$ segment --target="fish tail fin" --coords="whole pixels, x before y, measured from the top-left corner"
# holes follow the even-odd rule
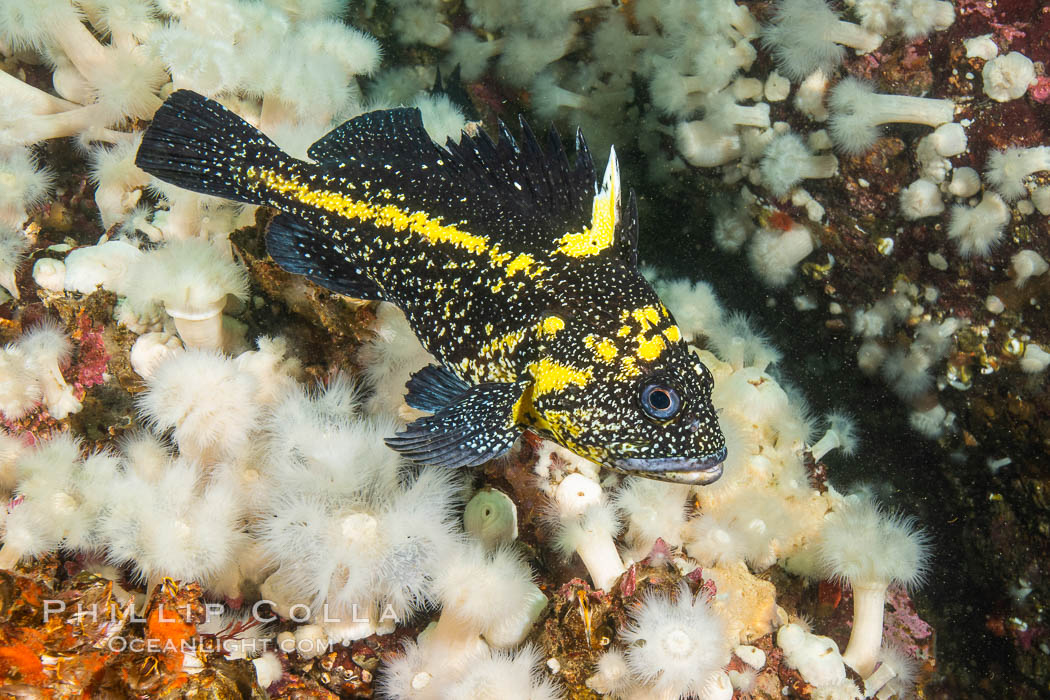
[[[219,103],[189,90],[178,90],[171,95],[157,111],[143,138],[135,160],[136,165],[146,172],[167,183],[196,192],[252,204],[265,204],[270,202],[264,187],[250,181],[247,172],[250,166],[292,161],[267,136]]]

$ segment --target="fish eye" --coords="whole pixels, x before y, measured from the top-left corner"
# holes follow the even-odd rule
[[[658,420],[665,420],[674,416],[679,410],[681,403],[680,398],[674,388],[664,384],[653,383],[645,385],[642,389],[640,397],[641,405],[644,412],[651,417]]]

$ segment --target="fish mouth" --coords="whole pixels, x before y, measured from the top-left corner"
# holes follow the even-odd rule
[[[631,475],[673,483],[693,485],[704,485],[712,483],[720,478],[723,472],[723,463],[726,457],[726,447],[717,452],[698,458],[687,457],[673,458],[623,458],[610,465],[613,469]]]

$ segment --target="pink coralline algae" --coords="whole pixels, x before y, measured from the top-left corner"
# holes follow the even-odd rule
[[[985,0],[957,0],[956,7],[961,14],[965,15],[971,12],[976,12],[990,18],[994,17],[994,11]]]
[[[911,599],[904,589],[894,588],[887,593],[887,609],[884,633],[888,642],[893,642],[908,654],[921,662],[929,660],[932,656],[933,629],[929,624],[920,618]]]
[[[11,420],[0,414],[0,425],[11,434],[19,436],[27,446],[33,446],[42,440],[46,440],[55,433],[61,432],[61,427],[58,421],[51,417],[47,410],[42,408],[42,403],[38,405],[27,415],[16,421]]]
[[[1008,44],[1016,39],[1021,39],[1026,37],[1026,33],[1014,25],[990,22],[990,26],[995,30],[995,36]]]
[[[708,602],[713,601],[717,596],[717,585],[713,579],[705,579],[702,584],[698,593],[698,598],[702,593]],[[696,569],[695,571],[700,571],[700,569]]]
[[[87,388],[104,383],[109,359],[102,334],[103,326],[91,320],[87,315],[82,313],[77,320],[77,328],[73,337],[77,344],[74,363],[70,370],[73,377],[72,382],[77,399],[82,399]]]
[[[637,587],[637,575],[636,566],[632,565],[625,573],[620,580],[620,592],[626,597],[632,596],[635,592]]]
[[[654,543],[649,555],[642,562],[650,566],[660,566],[672,560],[673,555],[669,546],[662,538],[657,538]]]
[[[1029,94],[1033,100],[1045,104],[1050,102],[1050,77],[1043,76],[1038,78],[1036,84],[1029,88]]]

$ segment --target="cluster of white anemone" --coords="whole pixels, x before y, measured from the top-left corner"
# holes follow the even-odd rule
[[[67,383],[63,374],[63,368],[68,366],[72,353],[71,341],[55,322],[45,321],[27,330],[15,341],[0,350],[0,413],[8,420],[18,420],[42,405],[51,417],[60,420],[81,409],[81,404],[74,392],[74,388]]]
[[[231,356],[209,349],[173,349],[152,367],[138,406],[149,430],[125,441],[120,451],[84,455],[76,439],[63,435],[31,448],[8,436],[0,441],[0,484],[16,497],[5,518],[3,564],[60,547],[128,568],[152,585],[165,574],[195,581],[230,600],[265,598],[284,616],[309,623],[285,635],[305,657],[322,647],[389,630],[419,611],[440,607],[440,615],[381,675],[389,697],[470,697],[507,686],[524,698],[558,697],[548,671],[537,671],[537,651],[529,647],[517,651],[548,604],[516,546],[517,519],[514,501],[491,488],[477,493],[464,510],[465,534],[456,521],[466,492],[458,474],[432,469],[409,469],[381,440],[398,426],[395,409],[365,407],[351,383],[338,375],[314,391],[299,383],[300,368],[283,340],[262,338],[255,349]],[[719,593],[709,600],[682,587],[675,598],[647,593],[620,636],[620,647],[601,659],[590,684],[615,697],[724,697],[753,681],[753,673],[724,673],[730,649],[753,641],[781,626],[773,587],[754,575],[776,563],[804,576],[838,578],[854,589],[855,621],[851,640],[837,666],[826,658],[827,643],[781,633],[786,658],[814,685],[847,682],[836,669],[844,663],[886,685],[893,676],[877,665],[882,649],[880,611],[887,586],[919,581],[926,561],[926,542],[909,520],[882,513],[871,501],[810,487],[802,453],[822,459],[834,449],[847,456],[856,448],[856,431],[848,417],[833,414],[819,440],[809,411],[770,374],[780,357],[742,315],[726,314],[708,286],[656,279],[689,339],[701,337],[718,353],[700,353],[717,380],[714,401],[730,448],[724,477],[713,485],[695,488],[599,473],[595,466],[560,449],[545,447],[535,468],[548,501],[548,526],[559,551],[580,561],[595,587],[613,590],[627,566],[642,559],[673,564],[685,574],[700,565]],[[272,682],[281,673],[269,656],[257,661],[260,681]],[[393,355],[413,357],[407,346]]]
[[[400,425],[394,417],[365,414],[355,387],[338,374],[323,388],[311,391],[298,382],[299,367],[283,340],[262,338],[257,349],[231,357],[212,350],[178,349],[154,366],[138,402],[141,419],[152,429],[125,441],[120,452],[83,453],[78,440],[65,433],[31,448],[6,434],[2,442],[3,487],[15,497],[5,516],[0,563],[9,568],[22,558],[61,548],[133,570],[151,588],[164,576],[200,581],[208,591],[233,600],[264,597],[280,615],[305,623],[295,632],[292,647],[309,658],[330,643],[346,643],[407,622],[414,614],[440,606],[438,621],[385,672],[384,685],[392,697],[478,696],[474,692],[516,689],[537,700],[558,697],[554,683],[534,675],[535,651],[515,652],[548,602],[512,541],[517,530],[506,531],[507,499],[488,502],[467,526],[477,537],[465,538],[456,520],[465,485],[459,473],[431,468],[411,469],[382,441]],[[275,681],[272,658],[258,661],[260,680]]]
[[[714,241],[723,250],[735,253],[746,245],[752,270],[768,287],[782,287],[790,281],[798,264],[815,249],[805,223],[768,225],[769,204],[759,195],[788,200],[814,220],[822,219],[825,208],[797,184],[801,178],[834,176],[834,156],[818,154],[826,147],[851,155],[863,153],[875,144],[881,124],[910,123],[933,127],[915,145],[915,179],[901,191],[898,210],[904,222],[944,218],[947,243],[963,257],[986,257],[1003,241],[1012,218],[1050,214],[1050,190],[1039,177],[1050,169],[1050,146],[1014,147],[989,152],[982,172],[955,163],[968,155],[967,122],[953,122],[955,107],[951,100],[877,94],[869,83],[850,77],[834,79],[846,45],[861,53],[878,47],[882,35],[900,33],[909,39],[944,29],[953,22],[952,4],[932,1],[896,2],[877,0],[846,3],[860,26],[843,21],[821,0],[779,0],[761,36],[773,55],[780,73],[800,82],[793,105],[813,122],[828,124],[804,138],[789,131],[787,124],[772,124],[764,136],[756,129],[742,129],[740,153],[728,156],[733,164],[722,168],[729,183],[746,176],[755,191],[744,185],[732,202],[715,202]],[[880,369],[891,389],[909,403],[913,425],[923,436],[938,437],[950,429],[952,417],[930,396],[934,372],[951,347],[953,333],[967,324],[952,317],[920,323],[909,347],[893,347],[883,340],[893,327],[914,326],[915,310],[937,299],[938,291],[929,286],[912,295],[914,302],[903,309],[881,301],[872,308],[857,310],[856,334],[864,340],[859,356],[861,367],[872,374]],[[967,57],[985,62],[981,78],[986,96],[998,101],[1022,99],[1036,80],[1031,61],[1016,51],[1000,56],[997,44],[988,35],[965,40]],[[1046,270],[1035,251],[1023,250],[1013,256],[1009,272],[1019,288]],[[1017,363],[1024,372],[1043,372],[1045,350],[1038,342],[1030,342],[1031,357]],[[749,172],[748,151],[756,142],[762,146],[756,172]],[[934,252],[928,262],[935,270],[948,270],[949,258]],[[793,300],[800,310],[815,309],[817,303],[806,295]],[[988,311],[1001,314],[1005,307],[998,297],[988,296]],[[838,304],[831,304],[831,314],[844,312]]]
[[[928,541],[912,520],[882,510],[865,495],[843,496],[830,486],[823,495],[811,487],[802,457],[806,449],[818,460],[834,451],[849,458],[858,448],[857,428],[849,416],[837,411],[826,417],[820,435],[805,403],[770,376],[780,356],[741,316],[723,312],[707,284],[689,284],[657,278],[655,283],[676,317],[703,319],[703,325],[682,325],[685,338],[700,338],[716,353],[700,352],[701,358],[715,376],[714,400],[730,453],[722,480],[696,489],[685,502],[671,484],[649,486],[664,493],[660,506],[664,522],[662,539],[703,567],[704,577],[713,579],[720,594],[709,603],[727,623],[730,644],[746,644],[786,621],[777,619],[772,590],[747,577],[777,563],[793,573],[816,579],[831,577],[851,586],[855,596],[855,620],[850,642],[842,657],[826,654],[830,639],[795,646],[791,633],[782,646],[792,647],[786,658],[814,686],[848,683],[842,665],[849,665],[864,677],[874,675],[879,654],[884,652],[881,611],[887,585],[913,586],[922,580],[928,561]],[[626,506],[622,518],[628,533],[653,519],[644,508],[633,507],[630,499],[616,501]],[[915,677],[902,667],[898,677],[880,668],[882,674],[871,682],[885,684]],[[733,687],[745,689],[752,674],[732,674]],[[674,559],[681,569],[687,565],[677,555]],[[698,505],[690,514],[689,500]],[[838,669],[829,661],[838,657]]]
[[[731,698],[733,690],[729,677],[723,670],[730,660],[730,644],[723,621],[706,602],[703,593],[694,596],[687,583],[679,585],[674,599],[665,594],[647,593],[630,613],[630,623],[619,632],[624,648],[605,652],[598,662],[596,672],[587,682],[588,687],[604,695],[616,698],[654,697],[663,700],[672,700],[682,697],[697,697],[703,700],[721,700]]]
[[[30,447],[6,433],[0,441],[0,483],[12,500],[4,515],[0,564],[9,569],[23,558],[59,549],[130,570],[151,589],[165,576],[201,583],[209,592],[232,601],[266,599],[278,614],[304,624],[294,633],[294,647],[309,658],[331,643],[344,643],[402,625],[418,613],[438,607],[443,611],[433,627],[388,674],[387,686],[394,690],[403,662],[421,665],[409,681],[437,698],[455,688],[492,688],[504,678],[500,669],[517,669],[536,699],[557,697],[553,683],[532,677],[533,651],[507,652],[521,644],[548,600],[532,582],[532,573],[500,523],[506,514],[488,506],[470,528],[480,539],[465,536],[458,522],[465,486],[459,472],[409,466],[382,441],[401,425],[392,417],[365,413],[356,387],[338,374],[314,391],[299,384],[299,367],[282,339],[261,338],[256,349],[232,357],[213,350],[178,349],[155,365],[138,400],[140,419],[149,429],[124,440],[119,451],[84,454],[79,440],[67,432]],[[260,680],[274,681],[272,660],[259,661]]]

